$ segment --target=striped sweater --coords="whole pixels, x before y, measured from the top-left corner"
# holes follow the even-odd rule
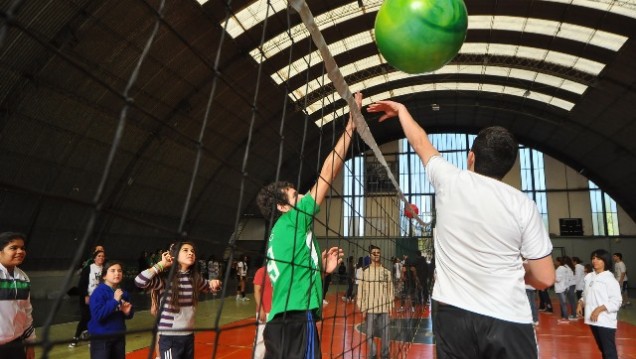
[[[30,290],[31,284],[29,278],[23,271],[16,267],[14,269],[13,275],[9,274],[8,270],[0,263],[0,346],[21,337],[28,341],[35,341],[35,332],[33,327],[32,308],[30,300]]]
[[[176,274],[179,278],[179,284],[178,288],[179,294],[179,309],[177,311],[171,303],[171,292],[168,293],[158,326],[159,333],[166,335],[188,335],[193,333],[196,307],[193,304],[193,288],[196,287],[199,292],[210,292],[210,285],[209,281],[201,277],[200,281],[194,286],[189,276],[189,272],[182,272],[180,271]],[[157,276],[154,270],[151,268],[141,272],[135,279],[136,286],[140,288],[161,291],[163,296],[163,291],[166,286],[166,279]]]

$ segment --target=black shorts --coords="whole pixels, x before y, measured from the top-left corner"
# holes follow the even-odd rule
[[[471,359],[478,358],[501,359],[509,358],[522,359],[538,359],[538,347],[534,328],[531,323],[525,324],[510,322],[478,314],[445,304],[439,303],[437,313],[434,317],[434,326],[437,355],[438,359],[452,358],[456,359],[461,358]]]
[[[266,350],[265,359],[321,359],[320,341],[318,336],[314,315],[309,311],[287,311],[289,312],[279,313],[266,324],[263,336]]]

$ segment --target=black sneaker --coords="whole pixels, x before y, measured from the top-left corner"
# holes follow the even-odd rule
[[[74,337],[72,342],[67,346],[70,348],[74,348],[78,345],[79,339],[80,338]]]

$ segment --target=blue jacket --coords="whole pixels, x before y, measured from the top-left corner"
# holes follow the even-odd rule
[[[125,319],[131,319],[134,314],[134,308],[132,308],[130,314],[126,317],[119,309],[120,303],[114,299],[114,290],[102,282],[94,291],[90,297],[90,301],[89,306],[91,314],[91,318],[88,324],[88,332],[92,335],[99,335],[117,332],[122,332],[126,330]],[[130,301],[128,293],[124,291],[122,299],[130,303]]]

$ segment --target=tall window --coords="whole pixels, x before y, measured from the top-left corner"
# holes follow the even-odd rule
[[[434,210],[434,190],[426,176],[425,168],[420,159],[406,139],[401,139],[399,146],[400,150],[399,161],[399,178],[400,186],[409,202],[416,205],[419,209],[420,215],[424,222],[429,222],[433,220]],[[467,165],[467,155],[475,136],[464,134],[430,134],[429,139],[446,160],[462,169],[466,169]],[[430,229],[419,225],[412,225],[412,221],[406,217],[402,210],[401,227],[400,234],[403,236],[425,236]]]
[[[545,181],[545,170],[543,153],[526,147],[520,146],[519,152],[520,160],[521,182],[522,191],[528,195],[532,200],[536,202],[539,211],[542,216],[546,229],[549,229],[549,225],[547,205],[547,197]]]
[[[357,156],[345,162],[344,175],[343,206],[344,216],[344,236],[360,236],[364,235],[364,198],[365,194],[362,180],[364,177],[364,156]]]
[[[608,195],[601,190],[596,184],[589,180],[590,204],[591,202],[592,219],[594,235],[599,235],[612,236],[619,235],[618,219],[616,202]]]

